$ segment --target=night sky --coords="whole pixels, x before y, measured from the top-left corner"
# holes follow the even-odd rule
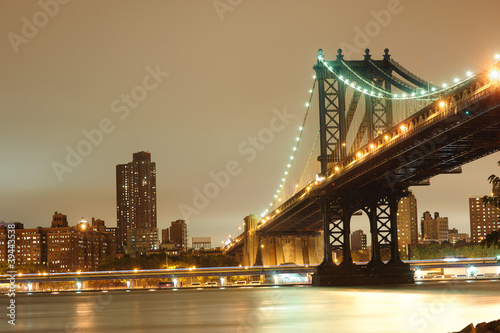
[[[194,193],[212,180],[211,175],[227,168],[230,161],[237,161],[240,172],[230,177],[229,183],[203,207],[188,217],[189,237],[211,236],[214,247],[239,229],[245,216],[251,213],[260,214],[267,206],[279,184],[288,156],[304,114],[318,49],[323,48],[326,59],[333,59],[340,46],[349,59],[361,59],[367,46],[375,58],[381,58],[384,48],[389,48],[393,58],[421,77],[437,84],[448,82],[470,70],[480,70],[492,62],[495,53],[500,53],[500,3],[496,0],[476,2],[459,0],[439,1],[301,1],[281,0],[155,1],[107,0],[65,1],[46,0],[45,13],[38,1],[1,0],[0,5],[0,220],[24,222],[25,227],[48,226],[55,210],[67,214],[71,226],[81,219],[101,218],[110,226],[116,226],[115,165],[132,161],[133,152],[149,151],[157,167],[158,228],[165,228],[174,220],[184,217],[179,205],[193,206]],[[470,195],[482,195],[490,192],[487,176],[500,171],[496,164],[500,156],[496,154],[464,166],[462,175],[446,175],[433,178],[431,187],[415,188],[419,217],[427,210],[449,217],[450,226],[469,233],[468,199]],[[249,162],[236,148],[268,125],[278,109],[297,116]],[[368,220],[357,218],[352,230],[358,227],[368,230]],[[67,159],[68,152],[79,149],[86,155]],[[360,31],[369,33],[363,38]]]

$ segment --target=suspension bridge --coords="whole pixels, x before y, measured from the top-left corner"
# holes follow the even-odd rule
[[[462,165],[498,151],[500,147],[500,65],[497,58],[493,64],[477,72],[468,72],[461,78],[455,78],[451,84],[436,85],[417,76],[395,61],[386,49],[381,59],[373,59],[368,48],[362,60],[346,60],[339,49],[334,60],[327,60],[320,49],[314,66],[315,74],[305,116],[293,150],[273,199],[259,217],[252,215],[245,219],[245,231],[225,247],[228,253],[242,252],[247,265],[279,264],[277,257],[285,258],[288,235],[301,236],[301,240],[288,246],[296,247],[305,265],[319,256],[321,262],[312,278],[315,285],[342,285],[413,282],[413,272],[399,259],[397,225],[398,201],[409,194],[408,187],[429,185],[429,178],[440,174],[460,173]],[[370,220],[371,260],[366,266],[354,265],[350,253],[350,223],[352,215],[363,210]],[[390,249],[391,258],[388,263],[382,262],[380,251],[384,248]],[[342,262],[337,265],[332,260],[332,250],[342,251]],[[269,262],[268,256],[276,258]]]

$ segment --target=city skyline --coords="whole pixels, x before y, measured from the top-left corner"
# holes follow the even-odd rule
[[[62,4],[58,12],[26,42],[13,47],[11,40],[3,37],[0,51],[3,59],[0,104],[3,116],[0,145],[5,157],[2,161],[0,219],[21,222],[31,228],[50,223],[51,212],[58,210],[74,219],[97,217],[113,227],[116,219],[114,166],[130,159],[130,153],[143,150],[152,152],[158,165],[157,178],[158,228],[166,228],[172,220],[186,219],[192,236],[211,236],[215,247],[230,234],[234,235],[247,215],[261,212],[272,198],[305,110],[317,49],[322,48],[326,57],[333,57],[340,46],[351,59],[361,59],[366,46],[379,57],[387,46],[393,57],[424,78],[436,82],[447,82],[469,70],[479,70],[491,62],[494,54],[500,52],[500,38],[493,33],[500,27],[493,13],[474,8],[448,19],[446,4],[419,4],[403,1],[386,26],[379,24],[380,32],[361,47],[359,32],[371,22],[378,22],[372,12],[387,10],[388,1],[376,1],[355,19],[338,17],[335,22],[326,14],[332,10],[305,10],[309,5],[297,3],[244,3],[220,15],[210,3],[169,5],[158,2],[154,10],[132,2],[99,2]],[[443,175],[431,179],[432,186],[412,188],[419,202],[418,211],[439,211],[461,232],[470,233],[468,207],[469,196],[489,194],[491,190],[486,177],[498,172],[498,153],[464,166],[462,175]],[[0,35],[22,34],[24,21],[43,9],[36,2],[10,3],[0,3],[2,11],[11,13],[0,28]],[[258,134],[277,115],[290,114],[284,127],[263,150],[254,150],[255,158],[248,162],[249,156],[241,154],[237,147],[252,148],[249,138]],[[239,161],[240,170],[206,205],[194,206],[195,194],[227,167],[230,161]],[[354,217],[352,230],[369,228],[367,218]],[[435,17],[424,26],[417,22],[424,13]],[[316,3],[317,9],[329,9],[333,5],[325,1]],[[322,31],[315,26],[318,21],[328,22],[330,28]],[[183,217],[180,207],[193,207],[189,218]],[[345,4],[345,11],[355,10],[356,4]],[[90,16],[95,20],[91,26],[84,18]],[[330,34],[335,30],[344,31],[337,36]],[[467,26],[454,23],[468,21]],[[79,150],[87,155],[74,155]]]

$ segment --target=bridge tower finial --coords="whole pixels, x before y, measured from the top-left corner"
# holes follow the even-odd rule
[[[387,60],[391,60],[390,59],[389,49],[387,48],[385,49],[384,50],[384,60],[389,61]]]
[[[343,60],[344,57],[342,53],[342,49],[338,49],[337,52],[337,60]]]
[[[367,49],[365,49],[365,54],[364,59],[367,60],[371,59],[370,51],[367,47]]]

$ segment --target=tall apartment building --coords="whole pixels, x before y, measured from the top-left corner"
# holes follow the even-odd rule
[[[413,193],[407,197],[401,199],[398,205],[397,219],[398,235],[398,246],[400,251],[406,251],[408,247],[412,248],[416,248],[418,244],[418,225],[417,202],[416,198]]]
[[[126,164],[120,164],[116,166],[117,219],[118,232],[117,234],[118,250],[122,253],[128,253],[132,254],[143,253],[149,250],[154,250],[159,248],[159,241],[157,225],[156,196],[156,164],[151,161],[151,156],[149,152],[142,151],[133,154],[133,161]]]
[[[500,229],[500,209],[490,204],[483,204],[482,196],[469,197],[470,226],[471,234],[471,240],[474,242],[479,242],[483,240],[487,234]],[[493,188],[492,193],[493,196],[499,196],[499,188]]]
[[[362,230],[358,230],[351,233],[351,250],[355,251],[360,250],[366,250],[367,246],[367,238],[366,234],[364,234]]]
[[[425,211],[421,220],[422,240],[430,242],[431,241],[435,241],[441,243],[445,241],[449,241],[449,237],[448,232],[449,232],[448,225],[448,217],[440,217],[438,212],[434,212],[434,217],[433,219],[429,211]]]

